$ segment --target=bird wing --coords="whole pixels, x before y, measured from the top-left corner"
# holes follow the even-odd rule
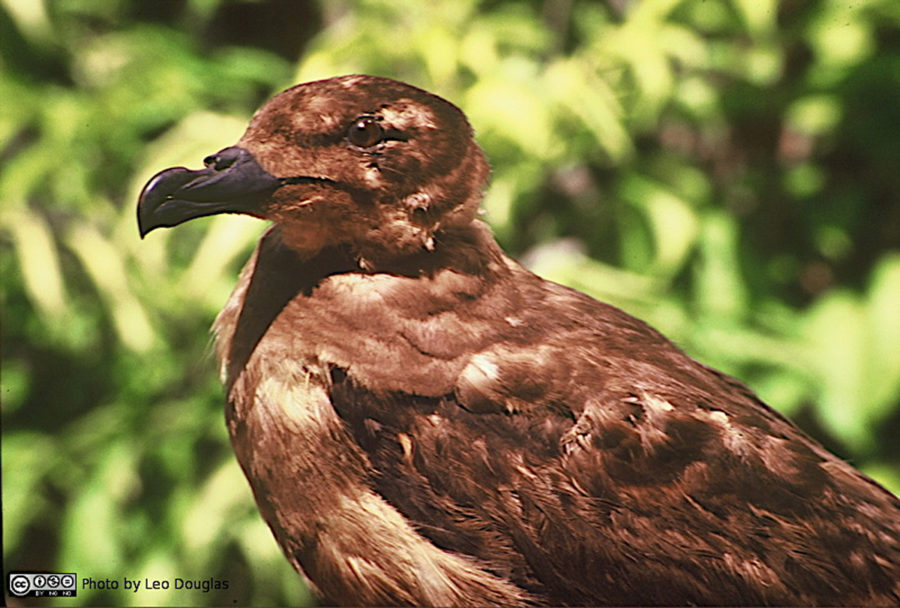
[[[900,538],[896,499],[820,447],[735,380],[693,361],[653,329],[613,307],[532,275],[482,241],[450,249],[463,252],[459,260],[441,260],[434,274],[354,272],[341,264],[311,272],[309,261],[294,260],[278,245],[277,230],[264,239],[243,299],[257,310],[269,310],[271,324],[238,320],[230,358],[240,377],[285,377],[284,369],[257,370],[266,360],[300,362],[303,371],[288,376],[323,391],[340,426],[340,454],[359,453],[364,473],[357,477],[436,549],[466,557],[531,594],[560,604],[811,603],[830,594],[862,603],[896,602]],[[252,402],[260,392],[235,386],[231,400]],[[464,252],[493,251],[485,260]],[[848,554],[847,560],[831,560],[834,551]],[[294,276],[289,286],[270,278]]]

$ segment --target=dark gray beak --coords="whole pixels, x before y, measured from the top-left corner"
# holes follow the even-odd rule
[[[141,238],[157,227],[171,227],[195,218],[222,213],[239,213],[258,214],[262,203],[281,185],[281,181],[264,170],[256,161],[250,152],[241,147],[229,147],[203,160],[206,168],[194,171],[181,167],[167,169],[153,176],[144,187],[140,195],[137,210],[138,225]]]

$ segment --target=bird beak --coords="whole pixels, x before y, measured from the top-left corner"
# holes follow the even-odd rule
[[[143,188],[139,198],[137,210],[138,225],[141,238],[157,227],[171,227],[195,218],[222,213],[251,213],[260,209],[260,203],[267,199],[281,184],[280,180],[264,170],[249,151],[240,147],[229,147],[204,160],[206,167],[196,171],[181,167],[167,169],[154,175]]]

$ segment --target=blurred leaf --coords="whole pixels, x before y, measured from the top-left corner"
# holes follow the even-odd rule
[[[221,465],[215,473],[210,476],[204,486],[198,489],[197,496],[183,520],[183,536],[186,550],[193,551],[222,542],[221,531],[228,528],[228,522],[233,520],[235,510],[247,504],[248,492],[242,472],[232,459]]]
[[[663,276],[671,276],[681,269],[696,239],[699,229],[699,222],[690,205],[679,197],[672,191],[648,179],[632,175],[625,180],[622,186],[622,196],[633,205],[641,209],[646,217],[653,235],[656,252],[652,267],[648,270],[648,274],[659,274]]]
[[[771,34],[775,29],[777,21],[777,0],[734,0],[735,7],[739,12],[748,30],[755,35],[759,36]]]
[[[486,137],[495,136],[502,137],[518,146],[522,151],[526,150],[543,157],[551,156],[551,123],[546,111],[546,105],[538,96],[538,92],[529,84],[535,74],[523,74],[521,81],[492,79],[482,80],[469,90],[466,101],[472,120],[482,125],[481,134]],[[523,70],[527,72],[528,68],[523,66]]]
[[[5,432],[2,445],[3,505],[3,523],[4,555],[8,548],[16,546],[20,541],[25,530],[41,515],[46,515],[49,505],[43,485],[44,476],[56,464],[52,456],[56,451],[57,445],[52,438],[33,432],[19,432],[14,434]]]
[[[22,205],[13,210],[6,210],[3,214],[5,222],[15,241],[17,256],[28,293],[32,302],[41,313],[52,317],[64,315],[67,309],[66,302],[67,298],[59,261],[59,255],[51,232],[45,221],[38,215],[22,211]]]
[[[214,310],[220,308],[230,294],[234,278],[231,273],[231,269],[239,254],[243,253],[258,240],[263,226],[258,220],[232,215],[224,215],[210,219],[210,225],[198,247],[189,266],[185,271],[181,283],[184,293],[195,300],[205,299],[209,307]]]
[[[898,314],[898,302],[900,302],[900,253],[894,252],[883,258],[874,271],[870,283],[866,305],[867,311],[867,332],[870,348],[866,363],[868,381],[865,392],[873,416],[882,419],[889,416],[894,405],[900,398],[900,314]]]
[[[838,99],[830,95],[815,95],[802,98],[794,102],[788,110],[787,120],[789,125],[795,129],[806,134],[815,135],[826,133],[834,128],[840,120],[841,107]]]
[[[702,219],[701,253],[696,268],[696,290],[695,295],[699,312],[703,315],[711,314],[722,317],[739,318],[746,315],[749,301],[740,272],[738,242],[738,231],[733,217],[720,212],[709,212]]]
[[[95,578],[119,578],[122,574],[122,569],[124,545],[128,542],[128,530],[124,525],[120,502],[134,487],[137,481],[134,475],[134,463],[132,453],[124,444],[109,445],[98,461],[96,472],[67,510],[62,528],[61,543],[61,561],[73,569]]]
[[[837,67],[860,62],[869,57],[874,51],[871,24],[859,18],[863,14],[858,9],[858,3],[849,3],[838,0],[818,3],[815,19],[811,22],[809,39],[821,62]]]
[[[866,389],[865,367],[867,360],[865,348],[865,311],[850,293],[834,291],[822,298],[805,318],[805,333],[809,342],[809,358],[818,369],[822,383],[816,410],[822,421],[830,431],[856,449],[863,450],[872,437],[863,410],[865,404],[862,397]]]
[[[125,261],[117,250],[97,231],[93,227],[86,225],[74,227],[67,240],[68,245],[78,256],[97,288],[103,296],[110,311],[120,339],[127,347],[135,351],[144,352],[150,348],[157,337],[140,302],[132,294],[128,285],[125,268]]]

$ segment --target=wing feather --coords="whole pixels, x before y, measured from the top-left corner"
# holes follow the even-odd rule
[[[491,580],[509,580],[524,598],[535,597],[552,604],[812,604],[824,602],[891,604],[900,601],[900,506],[888,492],[823,449],[739,382],[693,361],[652,328],[615,308],[536,277],[507,258],[483,235],[475,234],[467,247],[444,247],[462,257],[436,261],[433,271],[398,268],[395,273],[325,272],[303,279],[288,302],[269,306],[275,319],[243,328],[238,315],[229,350],[248,359],[236,378],[250,377],[262,362],[298,361],[327,395],[330,409],[344,429],[317,439],[334,454],[361,453],[367,470],[358,479],[436,549],[478,563]],[[283,290],[252,278],[244,292],[283,301]],[[280,272],[309,272],[304,262],[287,259]],[[300,451],[317,444],[301,437]]]

